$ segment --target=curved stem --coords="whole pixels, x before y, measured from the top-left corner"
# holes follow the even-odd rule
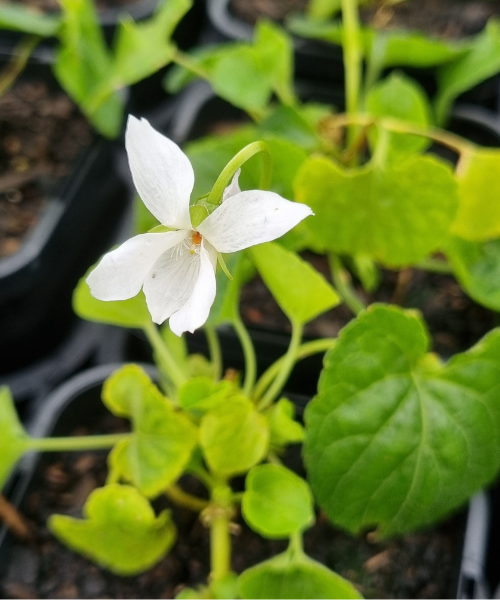
[[[132,434],[126,433],[114,434],[86,436],[35,438],[29,438],[26,442],[27,450],[41,451],[45,452],[68,451],[93,450],[106,449],[113,447],[117,443],[128,438]]]
[[[214,377],[215,381],[220,381],[222,374],[222,356],[220,342],[219,337],[216,330],[213,326],[209,325],[205,325],[204,328],[209,348],[210,357],[211,361],[214,366],[214,370],[215,372]]]
[[[332,278],[335,287],[345,303],[355,315],[366,309],[366,306],[356,293],[351,284],[351,277],[348,271],[344,267],[339,257],[334,254],[329,254],[328,257]]]
[[[245,365],[245,373],[243,387],[243,392],[246,396],[250,396],[256,379],[257,371],[257,364],[255,350],[253,343],[247,329],[238,315],[233,318],[232,324],[234,329],[237,334],[243,350]]]
[[[197,512],[204,510],[209,505],[208,501],[197,497],[186,492],[177,485],[174,484],[165,491],[165,495],[174,502],[179,505]]]
[[[189,55],[184,53],[177,49],[171,61],[187,70],[191,72],[200,78],[210,81],[210,76],[209,72],[195,62]]]
[[[419,262],[414,265],[415,268],[432,272],[446,274],[452,274],[453,270],[450,264],[446,261],[429,257]]]
[[[260,185],[260,189],[266,189],[270,186],[272,171],[272,158],[268,147],[266,143],[262,141],[257,141],[249,144],[235,155],[229,162],[220,174],[207,198],[207,202],[211,204],[217,205],[221,203],[224,191],[231,181],[236,172],[242,165],[256,154],[262,152],[263,154],[263,161]]]
[[[297,358],[298,351],[302,337],[303,327],[300,323],[292,321],[292,334],[288,350],[283,359],[276,377],[273,382],[257,405],[258,410],[262,410],[269,406],[281,391],[289,376],[292,370]]]
[[[187,381],[187,377],[182,368],[178,363],[170,352],[154,323],[151,322],[143,327],[143,329],[153,349],[161,370],[168,376],[177,388],[181,386]]]
[[[23,39],[20,44],[16,46],[9,62],[5,68],[0,73],[0,95],[4,94],[12,85],[20,74],[24,69],[32,53],[42,38],[35,35],[24,38]]]
[[[334,346],[337,341],[337,338],[324,338],[311,341],[300,345],[297,352],[296,361],[298,361],[318,353],[325,352]],[[283,356],[269,367],[262,375],[257,382],[254,392],[254,399],[258,400],[277,375],[280,370],[285,357]]]

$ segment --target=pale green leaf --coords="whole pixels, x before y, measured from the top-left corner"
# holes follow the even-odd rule
[[[268,409],[265,414],[269,422],[270,434],[270,446],[279,449],[289,444],[302,442],[304,438],[304,429],[302,425],[295,420],[295,408],[293,403],[289,400],[285,398],[281,398]]]
[[[169,551],[175,541],[176,530],[168,511],[163,511],[157,517],[147,500],[133,487],[124,485],[110,484],[105,487],[94,490],[89,497],[83,510],[85,519],[77,519],[63,515],[53,515],[49,517],[48,525],[53,534],[71,548],[117,574],[129,576],[135,575],[152,567]]]
[[[412,156],[400,164],[383,168],[372,162],[362,167],[348,170],[326,158],[312,157],[303,163],[294,182],[296,200],[309,205],[316,215],[305,220],[304,225],[314,237],[315,243],[325,250],[352,255],[362,255],[389,266],[407,266],[424,258],[441,247],[446,238],[458,204],[457,186],[450,167],[436,158],[428,156]]]
[[[7,2],[0,4],[0,29],[5,29],[47,37],[55,36],[61,24],[61,17],[57,15],[46,14],[34,11],[27,6]]]
[[[29,442],[29,438],[22,425],[19,420],[16,410],[9,388],[3,385],[0,389],[0,492],[6,482],[19,459],[28,448]]]
[[[308,528],[314,523],[314,503],[311,491],[307,483],[293,472],[283,466],[271,464],[255,466],[248,473],[245,483],[245,490],[242,501],[242,514],[249,526],[263,536],[272,539],[287,538],[293,534]]]
[[[220,404],[203,417],[200,427],[200,443],[206,461],[213,472],[227,477],[243,473],[262,460],[268,451],[269,443],[269,430],[265,417],[256,410],[252,402],[243,396],[232,397],[229,402]]]
[[[339,304],[340,299],[333,288],[320,273],[295,253],[286,249],[273,241],[250,248],[249,253],[261,276],[278,304],[291,321],[304,324]]]
[[[377,525],[380,536],[400,534],[433,522],[462,505],[472,494],[492,480],[500,466],[500,330],[493,331],[468,352],[457,355],[444,366],[435,355],[426,354],[430,337],[416,312],[383,305],[373,305],[341,332],[337,345],[327,353],[317,395],[306,409],[305,460],[311,486],[318,501],[333,523],[352,532]]]
[[[155,497],[178,479],[189,461],[197,442],[197,429],[186,416],[176,411],[153,383],[145,372],[138,365],[126,365],[114,373],[105,383],[103,389],[103,402],[114,414],[131,419],[133,427],[131,436],[118,443],[111,452],[109,462],[111,479],[115,481],[120,478],[133,482],[145,496]]]

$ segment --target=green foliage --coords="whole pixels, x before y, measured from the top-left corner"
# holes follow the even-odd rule
[[[313,237],[315,248],[353,255],[363,255],[391,267],[402,267],[421,260],[443,245],[456,211],[458,202],[456,182],[449,166],[434,157],[416,155],[399,164],[384,166],[373,161],[364,166],[348,170],[326,158],[312,157],[304,162],[298,172],[294,183],[296,200],[310,205],[316,217],[307,219],[304,224]]]
[[[455,275],[464,290],[477,302],[496,311],[500,311],[500,240],[496,239],[485,242],[471,242],[451,235],[446,247],[446,254],[452,266]]]
[[[311,526],[314,522],[313,498],[309,487],[305,481],[284,466],[268,464],[254,467],[250,470],[246,478],[245,489],[242,501],[242,513],[245,520],[253,529],[265,537],[273,539],[286,538]]]
[[[132,482],[146,496],[155,497],[178,479],[188,462],[197,442],[197,429],[184,414],[174,411],[172,406],[151,381],[148,375],[137,365],[127,365],[115,372],[105,383],[103,390],[103,401],[114,414],[131,419],[134,431],[130,437],[119,442],[113,449],[109,458],[110,476],[111,480],[116,481],[121,478]]]
[[[239,593],[242,599],[265,599],[269,598],[282,599],[294,598],[301,599],[320,598],[324,599],[349,598],[358,598],[362,597],[353,585],[323,565],[309,558],[302,553],[289,550],[242,572],[239,578]]]
[[[438,92],[435,102],[437,120],[439,124],[444,122],[452,104],[458,95],[473,87],[482,81],[498,73],[500,69],[500,22],[490,19],[485,29],[472,41],[466,54],[450,64],[443,67],[438,74]]]
[[[336,292],[321,274],[295,253],[273,242],[252,247],[248,251],[258,271],[280,307],[292,322],[304,324],[339,304],[340,300]],[[300,282],[300,285],[289,285],[292,281]]]
[[[451,231],[458,236],[471,241],[485,241],[500,236],[500,208],[498,200],[500,196],[500,183],[498,175],[500,167],[500,149],[473,147],[462,155],[457,168],[457,177],[460,202],[455,220],[452,225]]]
[[[268,420],[270,431],[270,447],[279,450],[289,444],[302,442],[304,438],[304,429],[302,425],[295,420],[295,408],[293,403],[289,400],[285,398],[281,398],[268,409],[265,414]]]
[[[226,477],[244,473],[264,458],[268,450],[269,444],[269,430],[265,417],[256,410],[252,402],[243,396],[232,397],[229,402],[220,404],[206,414],[201,421],[200,430],[200,444],[206,461],[211,470],[216,474]]]
[[[80,280],[73,294],[73,309],[78,316],[86,320],[130,328],[141,328],[151,323],[151,317],[149,313],[144,295],[142,291],[136,296],[130,299],[122,301],[101,301],[92,296],[86,280],[90,269],[86,276]]]
[[[110,484],[91,493],[83,510],[85,519],[77,519],[63,515],[52,515],[47,522],[52,533],[71,548],[117,574],[131,576],[150,568],[162,558],[170,549],[175,541],[176,530],[168,511],[163,511],[157,517],[147,500],[133,487],[122,485]]]
[[[400,74],[394,73],[371,88],[366,98],[366,109],[369,114],[377,118],[386,117],[393,117],[416,125],[425,130],[431,123],[431,109],[424,92],[419,86],[410,79]],[[398,133],[389,133],[387,160],[394,162],[398,161],[417,152],[425,150],[430,141],[424,137]],[[368,133],[371,144],[375,146],[378,138],[377,131],[373,130]]]
[[[500,406],[497,399],[500,382],[500,330],[494,330],[468,352],[457,355],[444,367],[435,355],[426,354],[429,342],[423,322],[415,312],[382,305],[373,305],[340,333],[338,344],[325,356],[325,366],[319,382],[318,395],[306,409],[305,458],[311,485],[318,501],[334,523],[352,532],[376,525],[381,537],[406,532],[436,520],[462,504],[473,493],[492,479],[500,466]]]
[[[0,472],[0,491],[1,491],[16,464],[19,459],[28,448],[29,444],[29,438],[19,420],[10,391],[5,385],[0,388],[0,431],[1,449]]]
[[[0,29],[6,29],[36,35],[43,37],[50,37],[56,35],[61,25],[61,18],[57,15],[39,13],[31,9],[20,4],[8,3],[2,3],[0,6]]]
[[[231,397],[238,393],[236,386],[231,381],[224,381],[216,382],[206,377],[194,377],[189,380],[179,389],[178,400],[182,408],[199,416],[216,407],[222,403],[231,401]]]

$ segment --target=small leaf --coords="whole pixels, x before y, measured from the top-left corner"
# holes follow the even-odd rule
[[[389,266],[407,266],[424,258],[441,247],[446,238],[458,205],[457,186],[450,168],[447,164],[429,156],[412,156],[400,164],[383,168],[371,163],[359,168],[347,170],[328,159],[312,157],[305,161],[299,170],[294,183],[296,200],[309,205],[316,215],[303,222],[322,249],[342,254],[363,255]]]
[[[29,437],[20,422],[17,413],[9,388],[3,385],[0,389],[0,450],[1,454],[0,467],[0,492],[6,482],[19,459],[28,448],[29,444]]]
[[[492,240],[485,242],[471,242],[451,235],[446,247],[446,254],[450,261],[455,275],[463,288],[469,296],[482,305],[500,312],[500,239]]]
[[[169,551],[175,541],[176,530],[168,511],[163,511],[156,517],[152,508],[145,498],[133,487],[123,485],[111,484],[103,488],[96,489],[91,493],[83,510],[85,519],[77,519],[63,515],[52,515],[48,521],[49,528],[56,537],[76,551],[93,560],[102,566],[120,575],[135,575],[153,566]]]
[[[130,437],[118,443],[113,449],[109,457],[110,475],[112,480],[123,478],[134,483],[145,496],[152,497],[156,496],[179,478],[189,461],[197,442],[197,429],[183,414],[176,412],[142,369],[136,365],[126,365],[117,371],[105,382],[103,390],[103,401],[114,414],[132,419],[133,431]]]
[[[251,401],[242,396],[232,398],[229,402],[220,404],[203,417],[200,428],[200,443],[206,460],[211,470],[216,473],[228,477],[245,472],[264,458],[268,450],[269,444],[269,430],[264,416],[257,412]]]
[[[260,274],[279,305],[291,321],[295,321],[304,324],[326,311],[338,305],[340,300],[334,289],[319,272],[295,253],[284,248],[276,243],[271,242],[250,248],[248,251]]]
[[[314,513],[313,498],[308,484],[294,473],[282,466],[269,464],[256,466],[251,469],[246,477],[245,490],[242,501],[242,514],[248,524],[257,532],[267,538],[276,539],[286,538],[311,526],[315,521]]]
[[[458,507],[495,476],[500,466],[500,405],[497,398],[500,385],[500,329],[494,330],[468,352],[457,355],[444,366],[434,354],[426,354],[430,339],[422,321],[415,312],[382,305],[373,305],[341,332],[337,345],[327,353],[317,395],[306,409],[305,460],[311,486],[318,501],[334,524],[353,532],[376,525],[381,536],[400,534],[433,522]]]
[[[178,399],[179,403],[182,408],[195,414],[200,415],[212,409],[223,402],[231,402],[230,398],[236,394],[237,389],[233,383],[229,381],[222,381],[215,383],[212,379],[205,377],[193,377],[178,389]]]
[[[292,555],[287,551],[244,571],[239,578],[239,595],[244,599],[287,599],[291,598],[300,599],[340,599],[363,598],[352,584],[324,566],[302,554],[297,557]]]
[[[41,13],[19,4],[9,3],[2,3],[0,6],[0,28],[47,37],[55,36],[61,24],[61,18],[59,15],[45,14]]]
[[[500,149],[474,147],[463,154],[457,167],[457,177],[459,197],[459,204],[457,214],[451,228],[452,233],[467,240],[474,241],[483,241],[500,236],[500,204],[497,200],[500,196],[500,181],[498,175],[500,168]]]
[[[497,74],[500,69],[500,22],[490,18],[485,28],[475,39],[471,41],[469,50],[465,55],[450,64],[443,67],[438,71],[438,93],[436,99],[436,112],[438,123],[445,122],[451,106],[456,97],[484,80]]]
[[[295,408],[292,402],[285,398],[281,398],[278,402],[274,403],[265,413],[269,423],[270,433],[270,446],[280,449],[289,444],[302,442],[304,438],[304,430],[301,424],[294,419],[295,413]]]
[[[401,74],[393,73],[384,80],[379,82],[371,88],[367,96],[366,104],[367,112],[375,117],[393,117],[417,125],[424,129],[430,125],[431,119],[430,107],[424,92],[416,83]],[[429,144],[429,140],[424,137],[390,132],[389,139],[388,159],[392,161],[398,160],[424,150]],[[369,137],[371,144],[375,147],[378,136],[376,130],[370,130]]]
[[[318,148],[320,144],[319,137],[316,130],[306,116],[304,108],[300,108],[279,105],[269,112],[266,117],[258,126],[257,132],[264,136],[272,135],[282,139],[285,139],[308,151],[312,151]]]
[[[130,299],[122,301],[102,301],[95,298],[91,295],[89,287],[86,281],[87,275],[80,280],[73,294],[73,309],[78,316],[86,320],[120,326],[130,328],[141,328],[151,323],[151,317],[149,313],[144,295],[142,291],[136,296]]]

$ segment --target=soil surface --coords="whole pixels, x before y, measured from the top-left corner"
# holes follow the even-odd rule
[[[87,122],[67,95],[59,91],[51,91],[45,83],[40,82],[19,82],[11,90],[0,97],[0,258],[16,253],[33,226],[37,223],[45,207],[48,196],[60,180],[68,174],[75,159],[84,147],[91,143],[91,131]]]
[[[10,0],[17,4],[22,4],[30,7],[37,11],[46,12],[60,12],[60,6],[58,0]],[[95,4],[98,11],[102,11],[108,9],[113,9],[122,7],[136,2],[139,0],[96,0]]]
[[[362,9],[361,13],[363,21],[379,28],[398,29],[403,28],[421,30],[432,36],[448,38],[459,38],[474,34],[480,31],[491,16],[500,15],[500,0],[406,0],[393,6],[380,7],[381,3],[374,7]],[[304,11],[309,0],[230,0],[231,10],[244,21],[254,24],[259,17],[267,17],[277,21],[282,21],[290,14]]]
[[[32,544],[15,543],[10,552],[12,559],[0,584],[0,597],[17,598],[172,598],[186,585],[193,586],[205,582],[209,571],[209,534],[194,512],[169,505],[166,499],[155,500],[155,509],[171,508],[178,531],[178,538],[171,552],[152,569],[136,577],[120,577],[99,568],[86,559],[74,553],[55,540],[45,526],[47,517],[54,512],[79,517],[87,495],[95,488],[104,484],[106,476],[106,458],[103,452],[87,453],[45,454],[39,486],[28,494],[23,510],[36,532]],[[304,543],[306,552],[353,582],[367,598],[448,598],[454,596],[462,543],[463,519],[457,516],[437,529],[424,531],[384,543],[371,543],[369,535],[351,537],[331,527],[321,512],[315,526],[305,533]],[[264,540],[250,530],[238,516],[234,527],[232,568],[239,572],[286,549],[286,542]],[[126,429],[125,422],[107,416],[95,432],[118,432]],[[183,489],[206,498],[205,489],[190,476],[180,480]],[[297,447],[292,447],[284,461],[302,473]],[[234,480],[234,490],[242,489],[242,480]],[[73,433],[84,434],[89,432],[81,429]]]

